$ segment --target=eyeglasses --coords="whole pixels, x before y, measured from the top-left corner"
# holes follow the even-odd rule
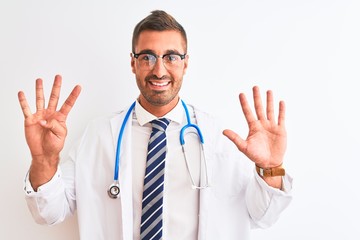
[[[176,69],[180,67],[182,63],[182,60],[186,58],[186,53],[184,54],[173,53],[167,54],[161,55],[163,56],[156,55],[152,53],[133,53],[133,57],[137,59],[139,63],[140,68],[144,70],[152,70],[154,67],[158,59],[161,58],[163,62],[164,67],[168,70],[172,70]]]

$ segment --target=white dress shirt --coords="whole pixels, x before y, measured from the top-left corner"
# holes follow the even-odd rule
[[[199,190],[192,189],[189,175],[187,170],[180,143],[180,130],[186,123],[186,119],[184,109],[180,101],[179,101],[175,108],[163,117],[172,120],[166,130],[167,142],[167,150],[165,162],[165,167],[163,211],[163,233],[164,239],[195,239],[197,235],[199,207]],[[134,217],[134,239],[139,239],[142,207],[142,194],[146,164],[147,146],[152,127],[149,122],[157,118],[145,110],[137,101],[133,118],[132,144],[133,152],[133,195]],[[187,156],[196,156],[193,158],[188,158],[191,172],[197,183],[199,183],[200,163],[200,159],[198,159],[200,148],[198,136],[193,133],[193,129],[189,129],[192,133],[187,133],[185,137]],[[189,112],[191,115],[191,122],[195,123],[193,109],[189,108]]]

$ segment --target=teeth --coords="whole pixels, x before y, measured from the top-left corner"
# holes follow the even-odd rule
[[[152,82],[153,85],[163,87],[161,86],[165,86],[169,84],[169,82],[157,83],[159,82]]]

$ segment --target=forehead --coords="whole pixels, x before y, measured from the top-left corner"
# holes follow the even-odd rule
[[[158,31],[151,31],[147,30],[140,33],[137,43],[135,47],[135,53],[145,50],[151,50],[157,54],[162,54],[169,50],[176,50],[180,53],[184,53],[185,49],[185,43],[183,38],[180,32],[174,30]]]

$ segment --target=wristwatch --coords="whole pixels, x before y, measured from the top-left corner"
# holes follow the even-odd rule
[[[276,167],[270,168],[262,168],[256,165],[256,170],[258,174],[262,177],[269,177],[280,176],[284,176],[285,174],[285,170],[282,166],[282,164]]]

